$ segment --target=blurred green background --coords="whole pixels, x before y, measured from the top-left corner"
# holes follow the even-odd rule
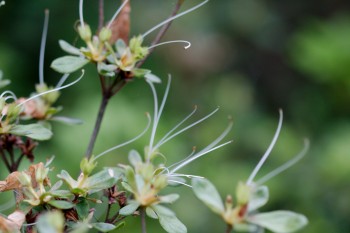
[[[283,129],[274,150],[258,176],[262,176],[291,158],[302,149],[305,136],[311,140],[311,147],[305,158],[298,164],[267,183],[270,188],[270,202],[261,210],[287,209],[303,213],[309,218],[310,224],[300,232],[309,233],[332,232],[350,232],[350,36],[350,1],[344,0],[305,1],[237,0],[219,0],[210,2],[198,10],[175,21],[163,40],[184,39],[192,42],[192,47],[186,51],[178,44],[159,47],[144,65],[164,80],[162,84],[157,86],[160,95],[164,90],[167,74],[172,74],[173,80],[170,95],[159,128],[158,139],[190,112],[195,104],[200,108],[195,118],[203,116],[220,105],[220,111],[215,116],[164,145],[161,152],[169,157],[169,165],[184,158],[191,152],[192,147],[203,148],[226,128],[228,114],[234,119],[234,127],[227,140],[233,139],[234,143],[220,149],[184,168],[182,172],[205,176],[216,185],[223,197],[227,194],[234,194],[237,182],[246,179],[270,143],[277,126],[279,107],[284,111]],[[38,82],[39,49],[45,8],[50,9],[50,20],[45,59],[45,81],[54,86],[61,76],[49,68],[51,61],[65,53],[58,46],[59,38],[75,44],[78,39],[73,26],[78,18],[78,1],[66,0],[35,1],[9,0],[0,9],[0,68],[4,73],[4,78],[13,80],[10,88],[19,96],[28,96],[34,89],[34,83]],[[65,106],[62,114],[84,120],[83,125],[73,127],[54,123],[54,138],[49,142],[44,142],[37,148],[35,161],[42,161],[53,155],[57,156],[54,164],[57,172],[64,169],[75,175],[79,172],[78,163],[85,152],[100,99],[96,71],[90,65],[83,80],[74,86],[64,90],[58,104]],[[136,80],[127,85],[110,103],[94,152],[97,154],[138,134],[146,124],[145,112],[153,112],[153,102],[150,90],[144,81]],[[183,187],[180,192],[182,197],[174,206],[179,217],[188,227],[188,232],[224,232],[225,228],[220,219],[212,213],[197,200],[190,189]],[[132,0],[131,24],[133,36],[142,33],[167,17],[174,4],[175,0]],[[127,152],[133,148],[141,151],[148,142],[149,134],[133,144],[111,153],[99,161],[100,166],[115,165],[126,161]],[[96,29],[98,1],[85,1],[84,12],[85,20]],[[116,0],[106,0],[106,19],[110,18],[120,3]],[[149,220],[149,232],[163,232],[156,221]],[[137,220],[129,219],[126,224],[136,232],[140,229]],[[199,2],[192,0],[186,0],[182,9],[187,9]],[[13,196],[1,194],[0,203],[6,203]],[[6,178],[5,167],[0,164],[0,179]],[[150,43],[155,33],[151,33],[144,42]],[[77,78],[79,73],[71,75],[70,80]],[[119,232],[128,232],[126,228]]]

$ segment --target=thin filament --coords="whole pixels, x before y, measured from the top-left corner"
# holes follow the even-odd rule
[[[184,46],[184,49],[187,49],[191,47],[191,43],[189,41],[183,40],[171,40],[173,41],[168,41],[159,43],[151,46],[149,47],[148,48],[148,49],[152,49],[159,46],[167,44],[176,43],[185,43],[188,45]]]
[[[147,82],[150,86],[154,99],[154,110],[153,123],[151,135],[149,146],[149,151],[146,159],[148,162],[151,155],[155,135],[157,126],[158,124],[158,100],[156,91],[154,86],[152,82],[148,81]]]
[[[246,184],[250,186],[253,181],[253,180],[260,169],[268,157],[274,146],[277,140],[282,126],[283,118],[283,113],[281,109],[280,108],[279,113],[280,114],[278,126],[272,141],[264,155],[262,157],[258,164],[256,166],[251,174],[248,179]]]
[[[276,176],[282,172],[286,170],[297,163],[298,162],[303,158],[309,149],[309,146],[310,144],[308,139],[305,139],[304,142],[304,147],[301,152],[300,152],[293,158],[285,163],[281,166],[270,172],[266,175],[264,176],[256,182],[257,185],[261,185],[272,178]]]
[[[195,104],[194,109],[188,116],[187,116],[174,127],[166,134],[165,135],[156,145],[155,148],[159,148],[159,146],[163,144],[164,140],[168,138],[167,137],[179,127],[191,117],[197,110],[197,106]]]
[[[85,25],[83,17],[83,0],[80,0],[79,3],[79,14],[81,27],[84,29],[85,27]]]
[[[124,7],[127,3],[128,1],[129,0],[125,0],[115,13],[112,18],[109,22],[108,26],[106,27],[109,28],[110,28],[113,22],[120,12]]]
[[[148,121],[147,125],[143,131],[137,136],[132,139],[127,141],[123,143],[113,147],[101,153],[94,158],[94,160],[96,160],[102,156],[112,151],[129,144],[135,141],[144,135],[145,133],[149,128],[151,123],[151,119],[149,114],[147,114]]]
[[[59,81],[56,86],[56,88],[58,88],[62,86],[69,76],[71,74],[64,74]]]
[[[14,100],[17,100],[17,98],[15,94],[11,91],[7,90],[8,91],[4,91],[0,96],[0,98],[3,98],[7,93],[8,95],[9,93],[10,97],[11,95]]]
[[[208,2],[210,0],[206,0],[201,3],[181,13],[169,18],[166,20],[153,27],[146,32],[142,35],[143,38],[147,36],[149,34],[155,30],[168,23],[190,12],[195,10]]]
[[[48,27],[49,17],[49,11],[47,8],[45,11],[45,16],[43,29],[40,48],[39,66],[39,83],[42,84],[44,83],[44,59],[46,43]]]
[[[54,88],[54,89],[43,92],[33,96],[29,98],[17,105],[17,107],[24,105],[26,103],[31,100],[46,94],[60,90],[71,86],[78,82],[83,78],[85,72],[86,71],[82,70],[82,75],[76,80],[66,85],[62,86],[58,88]]]
[[[199,153],[195,155],[189,159],[178,165],[178,166],[171,170],[170,174],[172,174],[178,170],[192,162],[202,156],[208,153],[210,153],[210,152],[220,148],[230,143],[232,143],[232,139],[231,141],[226,142],[209,150],[205,151],[204,151],[201,153]]]
[[[162,142],[157,144],[155,148],[158,148],[165,143],[178,135],[184,132],[188,129],[191,128],[196,125],[207,119],[217,112],[219,109],[220,108],[216,108],[215,110],[206,116],[195,122],[182,129],[177,132],[173,134],[167,138],[163,140],[162,141]]]

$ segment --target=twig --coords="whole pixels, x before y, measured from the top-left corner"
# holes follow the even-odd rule
[[[228,224],[227,223],[227,227],[225,233],[230,233],[231,232],[233,228],[232,225]]]
[[[140,208],[140,212],[141,222],[142,233],[147,233],[146,228],[146,221],[145,210],[144,208]]]
[[[99,15],[98,26],[98,30],[100,31],[104,25],[104,0],[99,0]]]
[[[6,157],[3,150],[1,148],[0,150],[0,154],[9,172],[13,172],[11,171],[11,167],[9,163],[9,162]]]
[[[169,28],[172,22],[171,20],[170,22],[164,25],[160,30],[152,42],[151,45],[152,46],[159,43],[159,42],[165,34]],[[170,18],[176,15],[178,12],[180,8],[184,1],[182,0],[178,0],[171,14],[168,18]],[[153,52],[154,48],[150,48],[152,49],[149,49],[149,53],[135,66],[140,67],[141,67],[149,56]]]

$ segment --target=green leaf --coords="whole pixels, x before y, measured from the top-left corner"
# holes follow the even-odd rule
[[[40,124],[30,124],[26,125],[15,125],[10,129],[9,133],[20,136],[24,136],[37,140],[47,140],[51,138],[52,134],[52,132],[48,129],[44,127]]]
[[[89,63],[89,60],[86,59],[81,57],[69,56],[66,56],[55,59],[51,64],[51,68],[60,73],[66,74],[71,73],[78,70],[84,66],[88,63]]]
[[[134,166],[135,167],[137,167],[141,162],[142,164],[142,159],[139,153],[135,150],[131,150],[128,155],[128,157],[130,164]]]
[[[122,215],[126,216],[129,215],[133,214],[139,207],[140,205],[141,204],[135,201],[129,201],[128,205],[125,206],[119,210],[119,214]]]
[[[63,198],[67,198],[73,196],[73,193],[69,192],[71,191],[65,190],[52,190],[54,191],[50,191],[50,194],[54,196],[55,197]]]
[[[187,228],[186,227],[176,216],[174,212],[167,208],[163,206],[159,205],[154,205],[156,206],[152,206],[152,208],[156,213],[158,215],[159,221],[164,230],[168,232],[169,233],[185,233],[187,232]]]
[[[88,216],[89,212],[89,204],[85,198],[80,197],[79,200],[80,201],[76,204],[76,208],[79,218],[80,219],[84,219]]]
[[[59,209],[69,209],[74,207],[75,205],[72,203],[67,201],[61,200],[52,200],[48,202],[49,205],[50,203],[50,205]]]
[[[161,196],[159,197],[160,201],[160,202],[164,203],[168,203],[170,204],[176,201],[180,196],[179,194],[168,194],[170,195]]]
[[[117,227],[112,224],[100,222],[96,223],[92,223],[91,225],[96,229],[101,232],[106,232],[116,229],[116,228]]]
[[[273,232],[280,233],[289,233],[294,232],[302,228],[307,225],[308,221],[306,217],[303,215],[290,211],[271,211],[273,212],[262,213],[249,216],[247,220],[252,223],[258,225],[267,229]]]
[[[70,188],[72,189],[77,187],[77,181],[74,180],[67,171],[63,170],[62,170],[60,174],[57,175],[57,177],[58,177],[67,183]]]
[[[253,190],[248,205],[248,212],[254,211],[255,210],[266,204],[269,198],[269,194],[268,187],[266,186],[260,186]]]
[[[192,184],[193,190],[196,196],[206,205],[214,212],[220,215],[224,213],[225,209],[221,198],[218,192],[213,184],[207,180],[203,178],[201,179],[197,178],[193,178],[195,179],[192,179]]]
[[[87,178],[85,184],[85,188],[90,189],[100,190],[105,189],[111,187],[116,184],[117,180],[117,178],[113,176],[112,175],[108,170],[103,170]]]
[[[72,118],[61,116],[55,116],[51,118],[50,119],[50,120],[63,123],[70,125],[74,125],[81,124],[84,122],[81,120],[76,118]]]
[[[67,42],[63,40],[59,40],[59,44],[62,50],[63,50],[68,53],[79,56],[80,55],[82,54],[79,49],[73,46]]]

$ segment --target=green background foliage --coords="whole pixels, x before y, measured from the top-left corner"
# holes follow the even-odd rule
[[[186,51],[178,44],[159,47],[143,66],[162,78],[163,84],[156,87],[164,91],[166,78],[169,72],[173,77],[171,92],[159,127],[160,137],[192,110],[194,104],[199,106],[198,118],[220,105],[221,111],[206,122],[171,141],[161,148],[161,152],[169,156],[169,165],[190,155],[192,147],[203,148],[227,126],[226,116],[231,115],[235,123],[229,138],[235,139],[233,143],[199,160],[183,169],[187,173],[205,176],[215,184],[222,196],[235,192],[237,181],[246,179],[270,143],[278,121],[278,109],[282,107],[285,117],[281,135],[270,157],[258,175],[262,176],[289,159],[303,147],[303,138],[308,137],[311,142],[310,151],[301,162],[267,183],[270,188],[270,202],[262,210],[287,209],[303,213],[309,218],[310,224],[300,232],[316,233],[323,232],[348,232],[350,228],[350,188],[349,183],[350,165],[350,42],[350,2],[345,0],[333,1],[318,1],[220,0],[212,1],[197,11],[175,21],[164,39],[185,39],[192,42],[192,47]],[[45,81],[54,86],[61,76],[49,68],[50,61],[65,54],[58,46],[58,40],[63,39],[73,44],[80,45],[74,25],[78,18],[78,1],[64,0],[39,1],[9,0],[0,10],[0,66],[6,79],[11,79],[10,89],[20,96],[29,96],[38,80],[39,48],[45,8],[51,9],[45,60]],[[53,155],[57,156],[54,163],[57,174],[62,168],[77,176],[79,169],[79,163],[86,149],[100,99],[97,74],[94,68],[89,64],[84,79],[74,86],[62,91],[59,101],[64,107],[64,115],[82,119],[86,123],[75,127],[53,124],[54,138],[49,142],[42,142],[36,152],[36,163]],[[141,132],[147,121],[144,113],[153,111],[153,102],[149,87],[141,80],[135,80],[127,85],[112,101],[108,109],[94,153],[98,154],[111,147],[129,139]],[[197,200],[190,189],[182,187],[181,198],[174,206],[178,216],[188,227],[188,232],[224,232],[222,221]],[[175,1],[149,1],[131,0],[132,11],[131,15],[132,35],[143,33],[168,15]],[[126,162],[128,151],[133,148],[142,151],[149,137],[145,136],[134,144],[110,153],[99,161],[99,167]],[[85,1],[84,18],[93,28],[97,29],[97,1]],[[106,0],[106,19],[110,18],[119,5],[118,1]],[[156,221],[149,220],[149,232],[159,232],[160,228]],[[199,1],[186,0],[183,9],[191,7]],[[6,203],[13,196],[1,194],[0,203]],[[5,166],[0,165],[0,179],[6,178]],[[146,44],[151,41],[154,32],[145,40]],[[131,228],[134,220],[127,220],[127,226]],[[79,73],[71,75],[70,80],[77,78]]]

